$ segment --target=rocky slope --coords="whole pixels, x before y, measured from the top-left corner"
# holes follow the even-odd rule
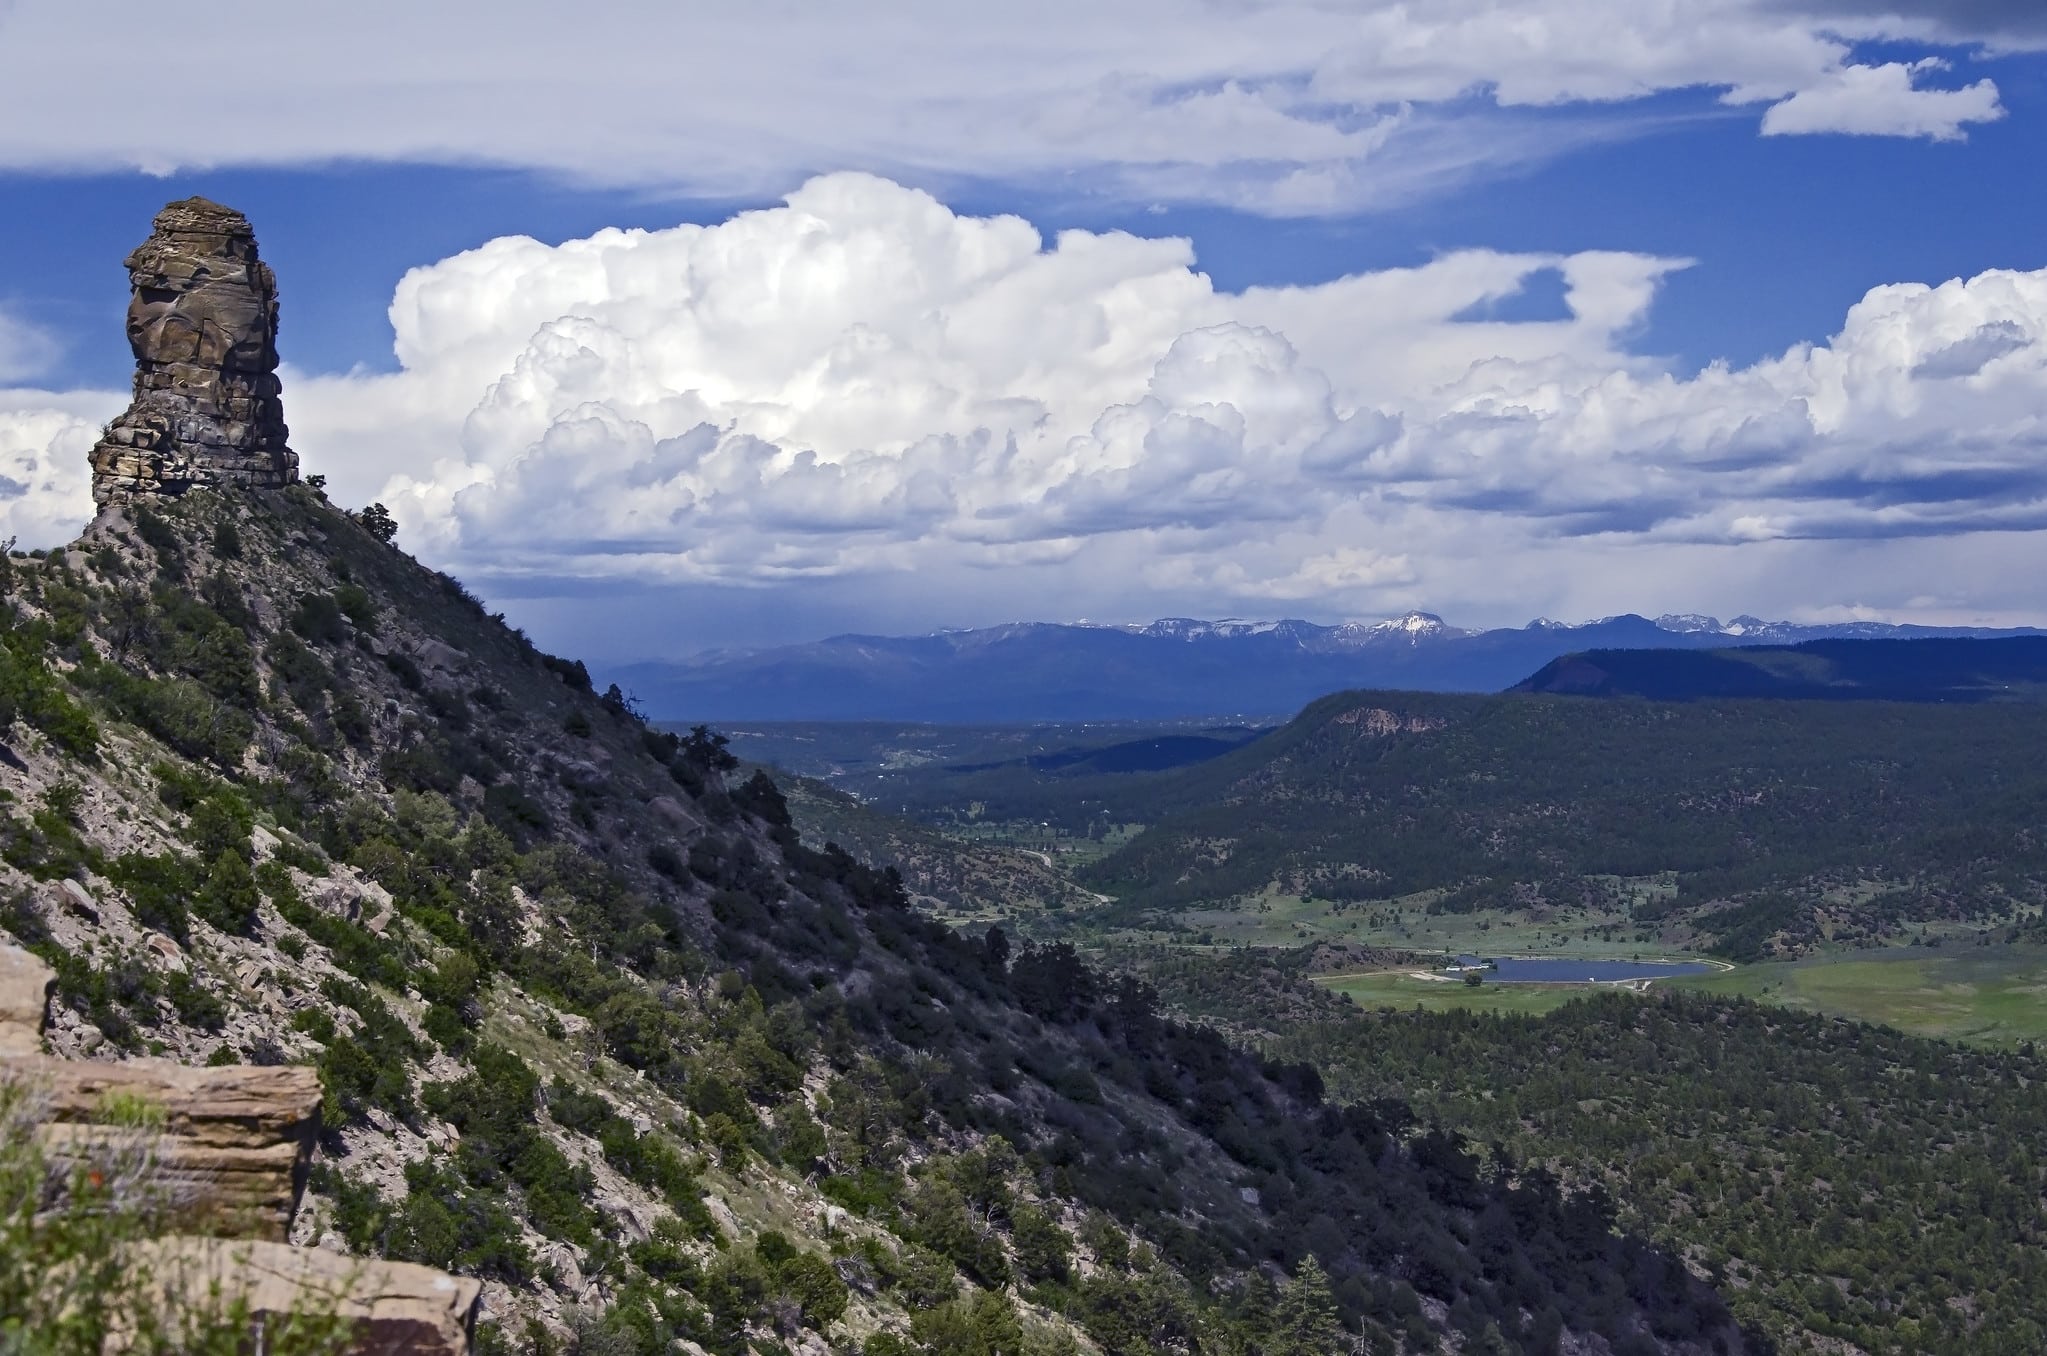
[[[192,1065],[312,1063],[323,1084],[321,1151],[295,1241],[439,1266],[483,1281],[485,1351],[1195,1352],[1752,1350],[1713,1293],[1678,1261],[1613,1232],[1599,1202],[1566,1197],[1548,1175],[1469,1151],[1392,1103],[1328,1105],[1311,1070],[1275,1067],[1161,1015],[1148,989],[1090,973],[1068,950],[962,937],[916,914],[896,877],[799,841],[784,800],[765,777],[731,785],[722,744],[648,729],[619,692],[595,693],[582,665],[545,655],[461,588],[394,549],[381,513],[345,514],[281,471],[275,480],[103,485],[106,510],[68,550],[0,562],[0,929],[56,968],[55,1053],[93,1060],[146,1051]]]

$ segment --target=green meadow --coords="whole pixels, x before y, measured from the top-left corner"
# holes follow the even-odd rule
[[[1913,1033],[1981,1044],[2006,1045],[2047,1037],[2047,947],[2035,945],[1956,945],[1939,948],[1902,948],[1886,952],[1848,952],[1789,962],[1759,963],[1721,974],[1666,981],[1708,993],[1747,996],[1761,1001],[1883,1024]]]
[[[1910,1033],[1987,1045],[2008,1045],[2047,1039],[2047,946],[2011,944],[1957,946],[1831,953],[1795,961],[1753,964],[1714,974],[1655,981],[1711,994],[1746,997],[1762,1002],[1891,1026]],[[1578,986],[1484,984],[1475,988],[1459,983],[1414,979],[1407,971],[1390,971],[1322,977],[1319,982],[1365,1007],[1459,1009],[1540,1014],[1550,1012],[1587,992]]]

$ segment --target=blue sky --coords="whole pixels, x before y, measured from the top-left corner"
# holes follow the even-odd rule
[[[64,81],[118,26],[46,0],[0,6],[0,245],[17,264],[0,293],[0,515],[23,541],[62,539],[89,514],[76,468],[126,382],[121,259],[165,199],[201,192],[247,212],[283,285],[287,413],[301,457],[348,501],[389,501],[411,550],[463,574],[551,643],[615,660],[860,630],[1169,613],[1370,617],[1426,606],[1470,625],[1631,610],[2033,622],[2047,501],[2047,28],[2028,5],[1872,6],[1689,0],[1663,7],[1456,0],[1424,22],[1393,6],[1151,0],[1035,21],[909,2],[874,7],[855,30],[813,8],[607,4],[569,30],[543,5],[364,6],[347,32],[237,1],[250,81],[177,121],[161,101],[64,98]]]

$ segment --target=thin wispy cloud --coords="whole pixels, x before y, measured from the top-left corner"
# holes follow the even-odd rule
[[[0,168],[44,170],[293,165],[348,159],[531,168],[581,181],[708,197],[772,197],[819,170],[865,169],[933,187],[977,181],[1073,188],[1136,202],[1212,203],[1280,216],[1336,214],[1396,204],[1567,149],[1587,124],[1525,115],[1579,106],[1626,127],[1635,104],[1668,91],[1714,91],[1773,131],[1953,138],[2000,114],[1995,80],[1856,57],[1856,38],[1888,36],[1913,23],[1835,3],[1804,10],[1760,0],[1537,0],[1329,5],[1293,0],[1227,5],[1171,0],[979,8],[967,23],[956,5],[919,0],[863,5],[607,3],[570,8],[529,0],[424,5],[368,0],[341,9],[220,0],[202,25],[164,24],[143,0],[25,0],[0,14]],[[179,81],[177,117],[165,118],[149,98],[76,98],[78,73],[104,67],[106,33],[148,31],[151,70],[211,70],[232,33],[234,79]],[[2030,30],[2017,11],[1983,3],[1939,21],[1940,40],[2013,42]]]

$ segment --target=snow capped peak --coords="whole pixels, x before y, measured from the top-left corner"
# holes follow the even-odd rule
[[[1703,614],[1666,614],[1655,618],[1655,624],[1662,630],[1678,633],[1724,633],[1727,629],[1717,618]]]
[[[1169,617],[1146,622],[1109,623],[1084,621],[1068,625],[1116,631],[1148,639],[1211,643],[1265,637],[1268,643],[1312,653],[1350,653],[1378,647],[1408,647],[1474,636],[1482,633],[1450,625],[1438,614],[1416,609],[1396,617],[1370,621],[1354,620],[1327,626],[1298,619],[1263,620],[1235,617],[1213,619]],[[1702,613],[1667,613],[1651,619],[1636,613],[1624,613],[1575,623],[1540,616],[1522,626],[1523,632],[1558,633],[1618,628],[1632,635],[1661,633],[1705,639],[1720,637],[1750,643],[1792,642],[1820,635],[1889,635],[1895,628],[1881,623],[1832,623],[1808,626],[1768,621],[1746,613],[1727,621]],[[1031,624],[1011,624],[1005,627],[935,633],[964,640],[1020,631]],[[1627,644],[1660,643],[1653,640],[1632,639]]]
[[[1189,618],[1163,618],[1144,624],[1130,624],[1118,628],[1131,634],[1160,639],[1175,639],[1189,642],[1208,639],[1226,639],[1283,632],[1294,635],[1310,624],[1293,621],[1252,620],[1239,618],[1223,618],[1212,621]]]
[[[1397,632],[1412,636],[1441,633],[1448,629],[1439,615],[1414,610],[1401,617],[1379,622],[1373,629],[1383,632]]]
[[[1150,637],[1189,640],[1198,639],[1211,633],[1215,625],[1207,621],[1190,618],[1162,618],[1143,625],[1133,625],[1126,628],[1135,634]]]

